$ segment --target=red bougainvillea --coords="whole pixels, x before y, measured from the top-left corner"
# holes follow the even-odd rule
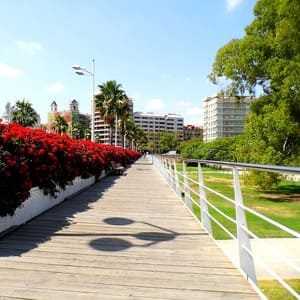
[[[109,168],[111,159],[125,166],[136,159],[141,155],[138,152],[103,144],[98,144],[85,140],[75,140],[68,137],[46,132],[39,129],[31,129],[25,128],[16,124],[0,124],[0,216],[4,216],[8,214],[12,215],[17,207],[29,197],[31,188],[36,186],[43,190],[45,194],[55,195],[58,186],[64,189],[68,183],[69,185],[78,176],[85,178],[92,176],[99,177],[103,170]]]

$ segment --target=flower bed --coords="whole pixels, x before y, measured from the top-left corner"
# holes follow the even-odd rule
[[[37,187],[42,190],[47,195],[54,196],[58,192],[57,187],[62,189],[71,184],[76,177],[87,178],[92,176],[99,177],[103,170],[109,169],[110,161],[113,160],[125,166],[139,157],[140,153],[133,151],[108,145],[98,144],[85,140],[75,140],[68,137],[46,132],[42,130],[25,128],[16,124],[0,124],[0,216],[12,215],[17,207],[27,199],[30,195],[30,191],[32,187]]]

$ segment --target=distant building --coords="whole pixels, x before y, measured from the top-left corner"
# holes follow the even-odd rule
[[[5,110],[2,116],[2,122],[5,123],[10,123],[12,120],[12,107],[10,103],[11,102],[7,102],[5,106]]]
[[[201,126],[189,125],[185,125],[183,129],[183,138],[184,140],[188,140],[194,138],[200,138],[198,139],[203,140],[203,127]]]
[[[74,138],[85,138],[89,135],[90,127],[90,116],[86,114],[81,114],[79,110],[79,103],[75,99],[70,102],[68,111],[58,111],[58,107],[57,102],[53,101],[50,106],[51,110],[48,114],[48,121],[46,125],[46,130],[49,132],[56,132],[55,123],[55,117],[59,116],[63,117],[68,125],[68,135]]]
[[[134,118],[135,124],[146,132],[174,132],[178,133],[181,138],[183,138],[183,124],[184,120],[182,116],[177,114],[172,114],[162,115],[156,114],[152,112],[135,112],[134,114]]]
[[[204,117],[203,138],[205,142],[209,142],[218,138],[236,136],[234,135],[240,134],[244,131],[244,127],[246,116],[249,112],[251,103],[254,99],[249,97],[246,97],[238,100],[238,99],[231,97],[214,96],[212,97],[208,97],[203,101]]]

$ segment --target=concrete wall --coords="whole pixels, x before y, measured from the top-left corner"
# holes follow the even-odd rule
[[[13,216],[0,217],[0,234],[13,228],[17,226],[25,223],[43,212],[65,200],[66,198],[71,196],[95,183],[95,178],[91,177],[87,179],[82,179],[78,177],[73,181],[73,185],[68,185],[65,190],[60,190],[56,198],[52,197],[48,195],[44,195],[43,191],[37,188],[32,188],[30,192],[30,196],[21,206],[17,208]],[[104,173],[101,178],[105,176]]]

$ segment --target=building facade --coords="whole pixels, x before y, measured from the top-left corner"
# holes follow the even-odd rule
[[[58,111],[58,107],[57,102],[53,101],[50,106],[51,110],[48,114],[48,121],[46,125],[46,130],[49,132],[56,132],[57,130],[55,127],[55,120],[57,116],[62,116],[68,125],[68,130],[67,134],[74,138],[90,138],[90,116],[86,114],[81,114],[79,110],[79,103],[74,98],[69,105],[69,110],[65,111]]]
[[[188,140],[194,138],[200,138],[198,139],[203,140],[203,127],[201,126],[189,125],[185,125],[183,129],[183,138],[184,140]]]
[[[203,138],[204,142],[212,141],[218,138],[236,136],[234,135],[241,134],[244,130],[245,120],[250,108],[251,102],[255,99],[248,97],[241,99],[237,99],[232,97],[214,96],[212,97],[207,97],[203,102],[204,117]]]
[[[175,114],[171,114],[163,115],[155,114],[151,112],[146,113],[144,112],[134,112],[134,118],[135,124],[146,132],[151,132],[155,133],[160,132],[172,132],[177,133],[183,140],[183,127],[184,119],[181,115]]]

